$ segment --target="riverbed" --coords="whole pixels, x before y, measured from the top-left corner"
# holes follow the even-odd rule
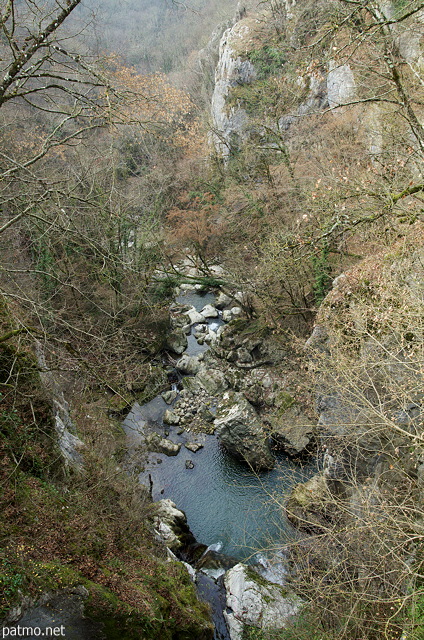
[[[274,469],[260,474],[253,473],[247,466],[228,455],[220,445],[215,435],[193,434],[187,431],[180,433],[178,427],[164,426],[162,420],[164,412],[170,406],[159,396],[144,406],[136,404],[125,420],[124,426],[134,449],[138,440],[142,441],[146,432],[154,431],[176,443],[183,443],[180,452],[175,457],[151,452],[143,462],[143,470],[140,474],[140,482],[148,487],[153,481],[152,492],[153,499],[170,498],[178,508],[186,513],[188,524],[198,542],[209,545],[241,561],[255,561],[258,552],[269,556],[297,534],[286,518],[283,507],[285,499],[293,486],[308,479],[314,471],[311,464],[303,466],[286,457],[280,456]],[[193,305],[198,310],[214,301],[213,293],[202,296],[197,293],[190,292],[177,298],[176,303]],[[187,355],[196,355],[207,347],[197,343],[192,332],[188,339],[189,345],[186,351]],[[202,448],[195,453],[184,447],[186,443],[202,444]],[[222,324],[221,319],[210,319],[209,323]]]

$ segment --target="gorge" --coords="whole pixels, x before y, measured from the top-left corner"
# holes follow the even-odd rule
[[[422,107],[424,7],[419,1],[373,0],[230,2],[134,6],[110,38],[122,53],[93,58],[117,18],[87,47],[90,31],[80,28],[91,6],[22,0],[1,6],[0,185],[2,197],[0,229],[0,479],[1,491],[0,604],[3,636],[64,624],[67,638],[286,640],[421,640],[424,634],[423,555],[423,189],[424,111]],[[151,16],[140,42],[135,35],[140,15]],[[223,19],[209,40],[210,25]],[[202,50],[193,50],[200,32]]]

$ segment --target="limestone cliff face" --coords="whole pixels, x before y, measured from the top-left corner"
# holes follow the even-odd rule
[[[219,154],[225,158],[229,155],[231,148],[231,140],[235,137],[243,139],[246,135],[246,130],[249,120],[247,113],[244,109],[237,107],[228,107],[227,100],[231,88],[241,84],[249,84],[256,79],[256,72],[253,65],[247,60],[241,57],[239,51],[243,49],[243,43],[247,40],[252,29],[251,19],[244,18],[224,32],[219,47],[219,60],[216,68],[215,79],[215,85],[212,100],[213,142]]]
[[[367,62],[356,65],[354,57],[340,55],[339,41],[328,42],[311,62],[309,47],[313,39],[303,33],[303,41],[299,39],[300,26],[306,22],[312,5],[306,0],[287,0],[284,4],[284,18],[279,28],[286,36],[275,39],[274,16],[269,12],[245,15],[223,33],[220,43],[211,108],[212,124],[211,142],[218,154],[225,160],[247,140],[261,135],[261,124],[273,128],[277,131],[287,131],[304,116],[319,113],[329,109],[337,116],[342,113],[344,106],[358,101],[357,122],[370,155],[375,158],[384,148],[384,122],[388,108],[384,101],[368,101],[366,82],[362,73]],[[269,121],[265,118],[260,123],[234,96],[234,88],[254,86],[263,76],[257,62],[251,54],[269,46],[270,41],[275,49],[286,47],[287,61],[281,76],[283,82],[290,81],[292,94],[298,92],[298,99],[279,106],[280,113],[277,120]],[[406,29],[402,24],[391,25],[390,30],[399,55],[417,77],[421,77],[424,66],[423,38],[424,28],[424,10],[413,17],[415,22]],[[313,9],[322,14],[317,19],[324,31],[326,17],[333,3],[328,0],[323,0],[314,5]],[[381,2],[381,15],[390,20],[394,16],[394,2]],[[348,29],[343,37],[350,38]]]

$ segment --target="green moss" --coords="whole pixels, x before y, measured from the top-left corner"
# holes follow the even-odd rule
[[[285,391],[281,391],[276,394],[274,405],[278,408],[277,417],[281,417],[289,408],[295,404],[295,398]]]

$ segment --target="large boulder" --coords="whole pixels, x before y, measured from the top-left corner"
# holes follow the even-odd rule
[[[201,313],[205,318],[214,318],[218,317],[219,314],[217,310],[214,305],[209,304],[205,306],[202,308]]]
[[[214,422],[219,440],[230,454],[244,461],[256,471],[272,469],[275,463],[275,459],[270,450],[267,436],[256,412],[252,406],[241,393],[226,393],[218,407],[217,416]]]
[[[226,294],[222,292],[220,292],[217,297],[216,302],[215,300],[215,305],[217,309],[223,309],[226,307],[230,306],[233,300],[231,297]]]
[[[223,393],[228,388],[228,384],[226,380],[223,372],[217,369],[210,369],[203,367],[197,374],[196,379],[207,393],[211,395],[215,395],[219,393]]]
[[[177,354],[182,354],[188,346],[187,336],[182,329],[176,329],[168,335],[166,342],[166,347],[172,351]]]
[[[185,513],[179,510],[174,503],[169,499],[162,499],[156,503],[156,515],[154,523],[157,536],[168,548],[174,551],[195,543],[195,539],[188,526]]]
[[[258,575],[248,566],[241,564],[237,564],[225,574],[224,582],[227,594],[226,603],[229,610],[224,613],[228,626],[231,640],[241,640],[245,637],[244,630],[245,626],[249,626],[264,629],[280,629],[286,627],[291,618],[298,613],[302,605],[301,599],[292,592],[279,585],[273,584]]]
[[[201,368],[201,364],[197,356],[191,356],[184,354],[181,359],[176,362],[176,368],[184,374],[190,375],[194,375],[199,372],[200,368]]]
[[[191,324],[200,323],[204,323],[205,319],[205,316],[201,313],[196,310],[193,306],[187,313],[186,315],[189,317],[190,321]]]

